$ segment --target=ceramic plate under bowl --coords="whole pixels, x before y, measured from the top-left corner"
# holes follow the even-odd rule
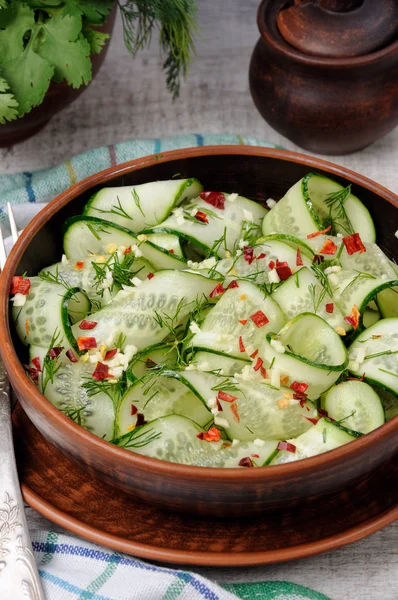
[[[267,512],[258,518],[225,520],[206,517],[195,517],[162,511],[102,482],[93,476],[89,476],[46,441],[18,406],[14,413],[15,445],[24,498],[35,509],[53,522],[90,541],[143,558],[177,564],[209,566],[231,566],[256,565],[280,562],[316,554],[348,544],[371,534],[398,519],[398,489],[395,483],[398,475],[398,460],[391,461],[370,478],[345,491],[299,507]]]

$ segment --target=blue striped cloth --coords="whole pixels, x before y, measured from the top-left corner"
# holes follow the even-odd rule
[[[53,531],[34,531],[32,535],[33,548],[35,553],[47,600],[235,600],[239,598],[246,600],[328,600],[323,594],[286,582],[268,582],[248,584],[234,584],[221,586],[192,572],[152,565],[132,557],[97,546],[71,536],[58,534]],[[12,204],[19,230],[25,227],[44,205],[71,185],[105,168],[143,156],[179,148],[219,144],[240,144],[276,147],[261,140],[234,135],[193,134],[159,139],[139,139],[94,149],[70,159],[57,166],[33,172],[27,172],[0,176],[0,225],[5,236],[9,235],[8,220],[4,208],[8,201]],[[12,241],[8,238],[5,242],[10,246]]]

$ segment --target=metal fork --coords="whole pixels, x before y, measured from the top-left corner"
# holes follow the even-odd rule
[[[12,438],[10,392],[10,384],[3,364],[0,358],[0,596],[1,600],[45,600],[31,544],[18,477]],[[13,244],[17,241],[18,233],[13,212],[10,203],[7,206]],[[0,285],[2,272],[6,259],[6,250],[0,228]]]

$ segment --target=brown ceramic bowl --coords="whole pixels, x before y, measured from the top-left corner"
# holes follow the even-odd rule
[[[26,352],[13,337],[9,320],[8,297],[12,276],[26,271],[31,274],[59,259],[62,252],[61,226],[67,217],[80,213],[89,196],[99,187],[106,185],[136,184],[158,179],[168,179],[176,173],[198,177],[206,188],[233,190],[253,198],[280,198],[291,185],[311,170],[329,174],[344,184],[352,183],[354,191],[368,207],[376,224],[379,244],[392,256],[398,256],[398,241],[395,236],[398,202],[397,196],[367,178],[323,160],[285,151],[246,146],[218,146],[179,150],[135,160],[100,172],[71,187],[47,205],[23,232],[10,256],[1,278],[0,295],[0,343],[1,353],[13,387],[27,415],[46,438],[81,467],[105,481],[142,499],[168,509],[229,517],[235,515],[243,516],[292,503],[297,503],[339,491],[366,477],[398,451],[398,417],[368,435],[338,449],[315,457],[287,465],[254,469],[218,469],[184,466],[136,455],[100,439],[83,429],[54,408],[26,377],[22,364],[26,359]]]

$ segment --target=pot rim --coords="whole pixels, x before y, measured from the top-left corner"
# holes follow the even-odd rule
[[[237,155],[263,157],[297,163],[345,178],[383,198],[398,209],[398,196],[370,179],[346,168],[319,158],[284,150],[254,146],[217,145],[175,150],[136,159],[106,169],[88,177],[70,187],[47,204],[25,228],[11,252],[1,276],[0,289],[0,352],[12,385],[23,405],[31,407],[43,419],[54,424],[77,447],[87,447],[98,456],[103,455],[130,470],[139,469],[184,480],[198,480],[210,482],[251,482],[303,477],[322,469],[338,465],[348,459],[353,459],[377,445],[383,440],[398,434],[398,415],[381,427],[351,443],[321,455],[291,463],[266,468],[246,469],[233,468],[229,469],[191,466],[164,461],[135,454],[99,438],[74,422],[52,405],[37,389],[27,376],[13,346],[9,321],[9,291],[15,270],[27,247],[38,231],[62,208],[82,193],[99,184],[105,184],[115,177],[158,164],[192,157]]]

